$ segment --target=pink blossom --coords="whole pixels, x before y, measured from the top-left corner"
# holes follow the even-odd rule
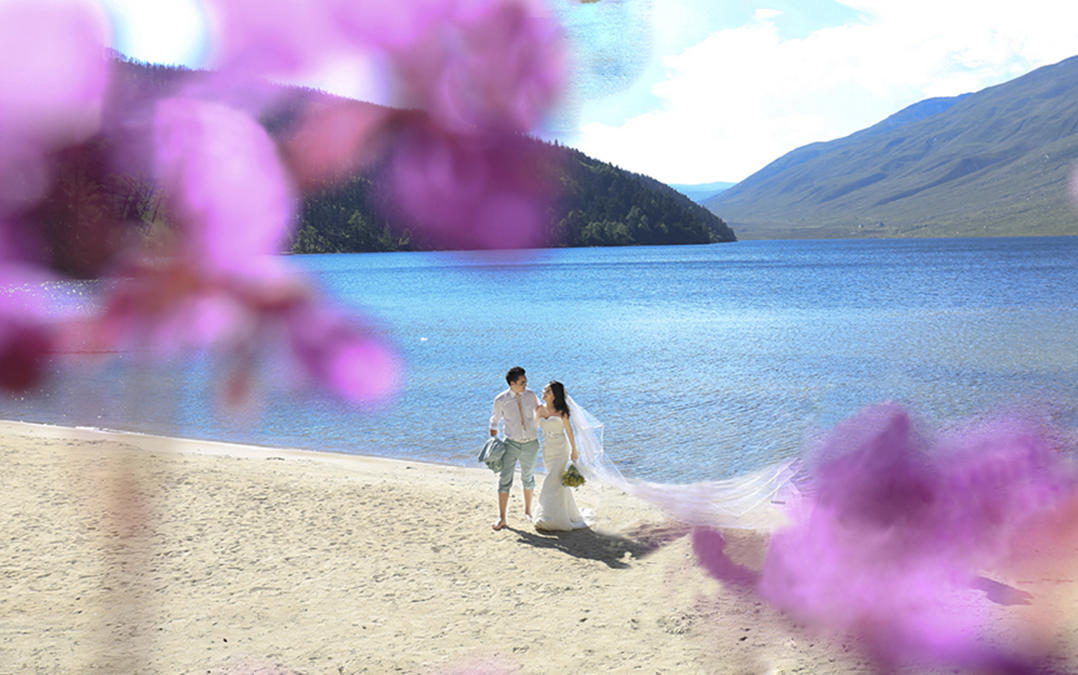
[[[254,75],[298,73],[313,67],[327,50],[336,47],[335,40],[336,31],[325,8],[328,3],[324,1],[300,2],[293,0],[207,0],[205,5],[213,32],[212,41],[211,62],[214,69],[243,72]]]
[[[48,0],[11,0],[0,5],[0,63],[7,64],[0,69],[0,215],[13,212],[35,202],[46,193],[52,175],[46,153],[65,144],[83,141],[98,129],[108,74],[104,46],[107,42],[107,24],[99,8],[87,2]]]
[[[155,115],[155,162],[158,181],[170,197],[174,216],[185,233],[186,252],[213,268],[238,272],[254,257],[279,253],[294,224],[295,199],[292,186],[279,159],[275,145],[263,128],[247,114],[221,104],[174,97],[158,103]]]
[[[373,165],[384,151],[390,154],[388,209],[432,244],[457,248],[524,247],[542,244],[553,184],[536,148],[514,134],[533,128],[557,97],[566,78],[562,35],[556,23],[536,4],[526,0],[418,0],[399,4],[326,0],[301,6],[286,1],[212,0],[210,10],[218,27],[219,66],[262,73],[310,69],[347,48],[365,55],[376,49],[396,75],[404,103],[422,108],[431,115],[430,121],[417,121],[422,116],[396,115],[357,105],[317,106],[302,112],[300,121],[285,142],[285,155],[300,188],[308,191],[357,167]],[[391,120],[403,120],[393,135]]]
[[[53,349],[53,335],[43,324],[30,322],[18,316],[11,316],[0,309],[0,388],[10,392],[20,392],[31,388],[40,382],[44,374],[44,366]]]
[[[39,201],[47,193],[51,180],[51,166],[42,148],[32,137],[23,137],[4,130],[0,120],[0,216],[17,212]]]
[[[254,339],[256,317],[240,296],[221,281],[217,282],[185,267],[171,265],[156,272],[142,271],[136,276],[120,280],[108,295],[105,313],[94,327],[97,349],[146,351],[152,357],[224,346],[247,339]]]
[[[0,5],[0,62],[6,64],[0,71],[0,134],[5,141],[12,135],[50,144],[82,141],[98,128],[109,67],[103,47],[108,43],[107,23],[99,7],[91,3],[72,0],[11,0]]]
[[[984,603],[969,603],[969,589],[983,585],[980,575],[1014,562],[1014,544],[1028,527],[1073,507],[1078,487],[1073,466],[1066,462],[1045,429],[1019,419],[1001,418],[973,423],[937,436],[917,432],[905,411],[895,404],[871,407],[839,425],[823,439],[810,458],[810,492],[805,508],[793,514],[793,524],[773,535],[764,567],[758,574],[735,566],[723,554],[721,537],[698,535],[695,542],[700,561],[716,577],[756,593],[779,608],[817,628],[858,636],[871,658],[885,670],[897,664],[925,663],[1026,672],[1041,656],[984,647],[987,616]]]
[[[392,117],[392,111],[378,106],[342,99],[310,104],[305,107],[297,124],[285,137],[282,151],[289,169],[301,191],[309,191],[366,169],[385,151],[386,137],[386,125]]]
[[[392,397],[399,385],[402,367],[399,357],[375,332],[316,297],[307,283],[273,257],[247,269],[243,275],[210,274],[196,263],[179,257],[153,264],[141,263],[127,268],[109,295],[102,316],[85,327],[90,336],[81,349],[96,352],[110,345],[146,353],[150,357],[216,347],[234,360],[226,384],[226,401],[233,405],[245,405],[260,354],[271,360],[266,365],[279,375],[279,359],[292,357],[306,383],[316,384],[332,395],[354,405],[370,405]]]
[[[452,7],[460,0],[411,0],[407,2],[384,2],[377,0],[312,0],[305,2],[290,0],[206,0],[205,4],[213,31],[211,62],[216,70],[252,75],[295,76],[316,71],[321,66],[340,57],[367,58],[380,51],[402,53],[413,49],[428,36],[431,26],[449,21]]]
[[[11,1],[0,7],[0,56],[11,65],[0,76],[0,265],[29,260],[63,274],[105,280],[101,314],[69,320],[46,349],[44,324],[11,322],[3,337],[7,353],[29,367],[11,386],[34,381],[44,354],[57,347],[86,351],[143,350],[151,356],[176,350],[218,348],[235,358],[227,389],[236,400],[249,388],[257,350],[242,347],[262,342],[290,351],[306,377],[349,402],[363,404],[390,395],[402,378],[399,358],[372,329],[318,300],[308,284],[275,259],[293,232],[298,193],[370,168],[381,167],[390,185],[381,205],[432,243],[454,247],[523,247],[542,243],[553,182],[542,146],[518,135],[540,120],[564,81],[560,31],[537,7],[524,0],[413,0],[396,4],[353,0],[288,1],[206,0],[206,10],[214,30],[211,53],[219,71],[146,86],[120,78],[109,91],[106,24],[99,6],[76,0]],[[374,59],[400,77],[398,92],[429,112],[400,111],[312,96],[301,102],[261,77],[307,74],[341,57]],[[147,199],[170,226],[163,236],[126,223],[133,200]],[[258,120],[285,118],[280,147]]]
[[[468,248],[522,248],[542,245],[546,236],[547,211],[554,197],[553,162],[545,147],[525,137],[504,134],[462,135],[444,130],[417,116],[400,131],[392,146],[388,177],[390,182],[390,207],[395,215],[414,225],[434,244]]]
[[[55,349],[55,330],[46,320],[42,295],[44,286],[49,277],[39,269],[0,257],[0,389],[10,392],[24,391],[38,385],[43,378],[47,361]]]
[[[119,176],[110,169],[111,157],[105,143],[96,138],[83,143],[67,146],[50,154],[49,159],[55,174],[47,192],[33,207],[24,210],[22,218],[29,225],[21,231],[24,256],[60,274],[80,278],[99,278],[134,241],[131,228],[122,216],[123,189]]]
[[[414,0],[388,3],[381,0],[333,0],[330,4],[331,20],[353,44],[370,46],[394,54],[405,54],[425,40],[433,28],[452,20],[452,10],[461,0]]]
[[[449,20],[432,26],[422,42],[399,59],[406,102],[429,111],[440,124],[459,132],[468,132],[480,129],[515,132],[528,130],[535,126],[558,97],[565,82],[565,61],[563,37],[556,23],[548,19],[535,4],[522,0],[459,0]]]
[[[299,303],[288,311],[286,321],[293,352],[299,364],[312,380],[321,384],[347,402],[359,405],[383,400],[399,388],[401,376],[400,360],[394,351],[375,335],[354,321],[327,307],[309,303]]]
[[[416,0],[392,3],[363,0],[323,0],[301,3],[285,0],[209,0],[207,7],[214,28],[214,69],[251,75],[294,76],[312,73],[344,55],[369,60],[379,55],[398,76],[398,89],[404,107],[419,107],[433,114],[442,124],[461,131],[493,130],[526,131],[536,126],[560,94],[567,79],[563,33],[541,5],[531,0]]]

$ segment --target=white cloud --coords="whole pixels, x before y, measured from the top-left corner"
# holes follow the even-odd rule
[[[1010,3],[927,0],[846,0],[842,3],[861,13],[862,22],[818,30],[800,39],[781,40],[768,11],[758,11],[756,23],[711,34],[707,39],[664,60],[667,78],[654,87],[662,107],[618,125],[583,123],[575,145],[588,154],[667,181],[686,183],[741,179],[790,150],[810,142],[834,139],[870,125],[922,98],[960,94],[1011,79],[1034,68],[1067,58],[1078,52],[1078,3],[1038,0]]]
[[[101,0],[102,4],[113,17],[117,24],[117,48],[128,56],[145,62],[193,65],[200,61],[206,29],[206,18],[198,0]]]

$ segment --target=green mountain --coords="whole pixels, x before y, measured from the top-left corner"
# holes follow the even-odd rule
[[[569,148],[529,138],[524,140],[537,146],[533,154],[549,164],[535,167],[536,177],[553,177],[561,187],[559,200],[548,210],[547,239],[553,246],[585,246],[667,244],[700,244],[735,240],[734,234],[720,218],[671,188],[648,177],[628,172]],[[367,173],[354,175],[336,183],[309,190],[304,196],[297,229],[289,250],[300,253],[375,251],[422,249],[433,247],[405,224],[386,217],[386,209],[378,209],[388,191],[377,167]],[[149,108],[153,100],[173,94],[188,81],[201,75],[197,71],[147,64],[116,58],[108,107],[119,115]],[[330,102],[347,106],[370,106],[313,90],[257,84],[251,91],[230,92],[240,106],[248,93],[277,103],[261,120],[273,138],[286,138],[305,106]],[[167,225],[167,214],[160,211],[160,195],[139,193],[134,216],[151,226]],[[146,192],[146,178],[135,181],[112,181],[138,184]],[[413,111],[395,111],[402,115],[421,115]]]
[[[551,218],[551,240],[571,246],[610,245],[653,245],[730,242],[736,240],[734,233],[722,219],[668,186],[647,176],[626,171],[608,163],[590,157],[575,149],[556,146],[555,166],[561,180],[563,195]]]
[[[858,237],[926,237],[1078,234],[1078,206],[1072,200],[1068,185],[1078,165],[1078,56],[1005,83],[960,97],[926,100],[909,107],[875,125],[843,138],[797,148],[704,204],[732,225],[742,239]]]
[[[530,140],[545,147],[537,155],[546,158],[550,166],[543,172],[553,172],[561,188],[560,198],[548,212],[546,239],[552,246],[599,246],[697,244],[735,241],[735,234],[720,218],[671,188],[649,177],[629,172],[590,157],[574,149]],[[300,217],[300,224],[290,250],[298,253],[411,250],[432,248],[417,233],[387,217],[384,209],[376,208],[387,192],[377,170],[368,174],[358,175],[305,198]]]

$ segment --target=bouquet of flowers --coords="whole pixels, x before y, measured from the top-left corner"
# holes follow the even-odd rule
[[[578,487],[584,484],[586,481],[584,477],[577,468],[574,463],[570,463],[562,475],[562,485],[569,487]]]

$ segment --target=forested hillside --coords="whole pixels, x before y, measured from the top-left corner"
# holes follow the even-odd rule
[[[536,172],[556,184],[555,197],[546,215],[547,241],[551,246],[590,246],[658,244],[697,244],[735,240],[734,234],[720,218],[669,187],[643,175],[630,173],[566,147],[526,138],[544,163]],[[388,216],[393,210],[379,207],[386,202],[386,190],[377,164],[337,182],[313,188],[307,185],[290,251],[300,253],[379,251],[426,249],[435,247],[402,222]],[[173,94],[198,72],[117,59],[110,105],[119,106]],[[263,121],[272,136],[281,138],[304,105],[339,100],[325,93],[285,86],[285,95],[274,92],[280,103]],[[140,202],[153,207],[140,209],[140,217],[156,228],[163,225],[167,215],[159,209],[160,197],[147,193]],[[265,96],[265,91],[235,92],[238,102],[244,95]]]
[[[735,240],[734,234],[721,219],[708,217],[714,214],[668,186],[644,175],[629,173],[611,165],[589,157],[574,149],[560,148],[565,156],[559,162],[565,192],[560,213],[556,215],[554,240],[573,246],[602,245],[702,243]]]
[[[735,240],[734,234],[721,219],[667,186],[646,176],[631,173],[562,146],[547,145],[547,152],[560,185],[561,194],[548,213],[548,242],[554,246],[700,244]],[[384,198],[383,188],[376,172],[366,175],[357,175],[340,184],[308,196],[304,201],[298,230],[291,251],[298,253],[412,250],[431,248],[408,228],[393,222],[379,206]]]

